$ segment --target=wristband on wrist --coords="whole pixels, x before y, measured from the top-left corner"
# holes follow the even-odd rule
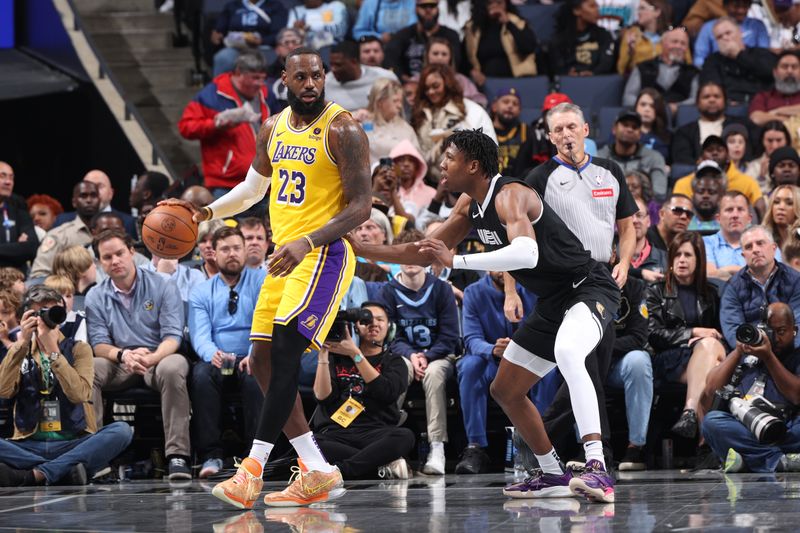
[[[116,357],[117,361],[120,365],[121,364],[123,363],[122,359],[124,354],[125,349],[121,349],[117,352]]]
[[[318,365],[329,365],[329,361],[318,361]]]
[[[200,209],[203,212],[204,216],[204,220],[211,220],[213,217],[213,212],[210,207],[206,206]]]
[[[316,247],[313,241],[309,235],[304,235],[304,239],[308,242],[309,245],[311,250],[312,250]]]

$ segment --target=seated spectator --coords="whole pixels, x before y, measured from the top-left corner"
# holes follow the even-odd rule
[[[520,122],[521,108],[521,101],[517,89],[513,87],[507,87],[496,91],[490,114],[498,141],[499,157],[499,171],[502,175],[515,167],[520,148],[527,138],[528,134],[528,128],[527,124]]]
[[[599,16],[598,25],[610,32],[615,39],[618,39],[622,29],[631,26],[637,19],[639,0],[597,0]]]
[[[224,225],[223,221],[216,219],[209,221],[200,222],[198,229],[197,250],[199,251],[200,261],[195,267],[204,275],[208,280],[219,272],[216,261],[213,243],[213,238],[214,232]]]
[[[432,64],[436,64],[447,65],[455,71],[457,67],[455,62],[454,49],[450,41],[444,38],[438,37],[432,37],[427,43],[425,55],[425,66]],[[480,92],[475,84],[470,78],[456,71],[455,76],[462,89],[463,97],[471,100],[484,107],[488,104],[488,100],[486,96]]]
[[[73,285],[75,294],[83,296],[97,283],[97,271],[93,255],[85,246],[76,245],[68,248],[58,253],[53,260],[53,266],[52,270],[53,274],[67,277]]]
[[[752,5],[747,15],[763,22],[769,35],[770,41],[769,46],[773,53],[779,53],[784,50],[796,50],[797,44],[795,37],[798,32],[798,14],[793,1],[789,0],[763,0]]]
[[[685,31],[679,28],[663,32],[661,39],[661,52],[658,57],[638,64],[632,71],[626,83],[623,96],[622,104],[627,107],[633,106],[641,90],[645,88],[654,88],[661,94],[668,105],[672,114],[676,113],[678,105],[692,103],[697,93],[698,83],[698,69],[689,63],[686,59],[689,43],[689,38]]]
[[[26,290],[25,279],[25,275],[19,270],[13,267],[0,267],[0,290],[11,290],[17,293],[21,298]]]
[[[137,238],[136,220],[128,213],[116,209],[111,206],[114,196],[115,191],[113,188],[109,177],[103,170],[90,170],[81,180],[95,184],[97,188],[99,199],[99,212],[105,212],[112,213],[119,217],[122,221],[124,230],[133,238]],[[64,212],[57,216],[53,228],[74,220],[77,215],[77,211]]]
[[[629,278],[622,290],[619,310],[614,320],[616,336],[613,346],[612,359],[607,381],[609,387],[624,390],[629,442],[619,467],[620,471],[646,470],[646,465],[644,452],[653,397],[653,373],[651,356],[648,350],[648,311],[645,301],[646,282]]]
[[[36,314],[41,309],[64,305],[64,301],[55,290],[37,285],[27,292],[21,315],[20,337],[0,364],[0,397],[14,401],[14,436],[10,439],[0,439],[0,486],[69,485],[86,485],[93,475],[107,467],[110,461],[128,447],[133,437],[132,428],[125,422],[116,422],[99,430],[91,407],[93,371],[93,356],[91,347],[86,343],[63,335],[57,324],[48,323]]]
[[[734,275],[727,284],[722,295],[720,317],[723,335],[729,345],[736,346],[735,331],[740,325],[746,323],[757,325],[762,321],[764,308],[771,303],[780,302],[789,304],[793,311],[796,321],[800,314],[800,273],[775,259],[777,247],[770,231],[762,226],[752,226],[743,232],[740,240],[746,266]],[[795,338],[794,347],[800,346],[800,339]]]
[[[4,212],[4,231],[0,232],[0,266],[11,266],[27,272],[27,262],[34,258],[39,241],[34,224],[29,214],[25,202],[20,196],[13,194],[14,182],[15,177],[13,168],[7,163],[0,161],[0,205]]]
[[[652,246],[666,252],[671,242],[675,239],[677,235],[686,231],[691,220],[694,216],[694,207],[691,199],[684,194],[672,193],[662,206],[659,212],[659,221],[657,225],[652,226],[647,230],[646,235],[647,239]]]
[[[749,141],[749,133],[747,128],[743,124],[733,123],[723,127],[722,138],[726,145],[730,161],[734,168],[741,172],[746,173],[748,153],[752,153]],[[762,193],[768,193],[762,188]]]
[[[363,0],[358,10],[358,15],[352,29],[353,37],[357,40],[365,36],[374,36],[380,38],[384,45],[388,43],[394,33],[416,22],[416,0]]]
[[[181,136],[187,139],[200,141],[204,184],[215,198],[221,196],[243,180],[256,152],[256,135],[261,125],[271,114],[267,105],[268,92],[264,84],[266,64],[262,55],[255,53],[246,53],[238,57],[233,72],[221,74],[204,87],[185,108],[177,126]]]
[[[488,0],[484,2],[473,2],[472,17],[466,24],[464,30],[464,48],[472,80],[479,86],[483,86],[487,77],[513,77],[534,76],[538,73],[535,54],[538,43],[535,35],[525,19],[520,16],[510,0]]]
[[[39,241],[43,239],[45,235],[53,226],[57,216],[63,212],[63,208],[60,202],[51,196],[46,194],[34,194],[27,198],[26,202],[30,216],[33,222],[36,233]]]
[[[618,74],[629,75],[636,66],[643,62],[657,58],[662,52],[661,38],[663,33],[667,31],[670,26],[672,7],[666,0],[641,0],[638,4],[636,24],[627,27],[622,31],[619,41],[619,57],[617,61]],[[685,57],[686,62],[691,62],[691,55],[687,47]]]
[[[408,371],[403,359],[388,343],[387,337],[391,322],[382,304],[366,301],[360,307],[371,311],[373,318],[370,324],[356,324],[360,344],[355,344],[348,333],[339,341],[328,340],[320,351],[313,390],[319,406],[311,422],[317,443],[327,459],[349,479],[379,476],[384,479],[407,479],[412,476],[404,458],[414,446],[415,437],[411,430],[397,426],[400,421],[398,400],[408,387]],[[349,404],[356,403],[364,409],[353,416],[337,415]]]
[[[401,272],[382,289],[380,301],[385,304],[389,315],[389,319],[397,325],[397,334],[391,346],[392,351],[405,358],[410,380],[421,381],[425,395],[427,434],[430,445],[430,452],[423,470],[425,474],[441,475],[445,473],[444,443],[448,441],[447,427],[446,380],[453,375],[456,345],[458,338],[458,316],[455,300],[448,284],[425,272],[424,267],[413,265],[401,265]],[[402,232],[394,241],[395,245],[422,240],[425,236],[417,230]]]
[[[145,385],[160,393],[165,441],[165,454],[168,460],[168,478],[172,481],[192,479],[188,459],[190,454],[189,431],[190,404],[186,384],[189,367],[187,359],[177,351],[181,344],[184,326],[184,311],[177,285],[155,273],[135,266],[133,259],[133,243],[129,236],[118,230],[107,230],[94,238],[93,247],[108,278],[90,290],[86,298],[86,308],[89,339],[95,354],[95,366],[93,403],[98,425],[103,421],[103,392]]]
[[[790,235],[781,252],[783,262],[800,272],[800,236],[797,232],[800,227],[800,224],[796,223],[790,231]]]
[[[640,142],[643,146],[655,150],[661,154],[665,161],[670,161],[670,145],[672,141],[672,134],[670,130],[665,101],[661,93],[652,87],[646,87],[641,90],[634,105],[634,109],[639,115],[642,121]]]
[[[739,271],[745,264],[740,241],[742,233],[750,224],[752,220],[748,200],[740,191],[727,191],[721,196],[718,212],[716,216],[719,223],[720,229],[717,233],[703,237],[706,253],[707,277],[726,281]]]
[[[384,45],[382,41],[378,37],[367,35],[368,36],[363,36],[358,40],[359,48],[359,62],[364,65],[379,67],[383,67],[385,58]]]
[[[250,268],[264,268],[266,260],[272,246],[271,237],[271,231],[268,230],[262,218],[254,217],[247,217],[239,221],[239,227],[245,240],[246,266]]]
[[[76,209],[77,217],[49,231],[39,247],[32,265],[30,274],[30,278],[42,278],[52,273],[53,261],[58,253],[72,246],[86,246],[92,242],[92,235],[89,225],[92,219],[99,211],[100,203],[97,186],[93,183],[86,181],[81,181],[73,187],[72,198],[72,206]]]
[[[775,56],[769,50],[762,48],[746,48],[742,36],[742,32],[735,20],[728,17],[722,17],[713,24],[713,35],[719,46],[719,51],[712,53],[705,62],[701,74],[701,81],[715,81],[726,88],[729,100],[732,105],[748,104],[756,93],[768,89],[773,83],[772,73],[776,60]]]
[[[94,215],[89,223],[89,227],[92,237],[96,236],[103,231],[110,229],[119,229],[124,231],[123,221],[115,212],[101,212]],[[134,256],[134,263],[138,266],[143,266],[149,263],[150,259],[141,253],[135,251]],[[140,227],[147,214],[154,206],[146,204],[139,216],[139,222]],[[106,275],[102,268],[96,268],[96,280],[98,283],[105,279]],[[142,242],[138,240],[138,245],[140,245],[144,252],[151,255]],[[94,251],[91,246],[87,245],[87,249],[94,255]],[[99,267],[99,259],[94,257],[95,262]]]
[[[550,71],[552,75],[587,76],[613,73],[615,66],[615,44],[612,35],[606,30],[598,26],[599,14],[596,0],[567,0],[561,7],[557,16],[556,35],[550,45],[550,50],[557,50],[558,53],[549,53]]]
[[[711,135],[703,142],[701,160],[697,168],[703,167],[714,168],[720,172],[724,170],[727,180],[727,190],[733,190],[741,192],[746,196],[760,218],[763,218],[766,208],[765,200],[760,188],[754,179],[738,170],[729,159],[726,143],[719,136]],[[673,188],[673,193],[683,194],[692,197],[691,183],[695,173],[677,179]]]
[[[392,234],[401,232],[408,223],[414,224],[416,218],[406,212],[399,193],[399,183],[395,171],[394,161],[390,158],[385,157],[380,159],[377,165],[373,169],[372,177],[373,207],[379,209],[390,220],[389,229]]]
[[[770,38],[762,21],[746,16],[753,2],[749,0],[722,0],[722,4],[727,16],[733,20],[741,30],[743,45],[748,48],[770,48]],[[711,20],[703,24],[695,40],[694,47],[694,64],[699,68],[703,67],[705,60],[713,53],[719,51],[719,46],[713,34],[713,28],[718,20]]]
[[[703,25],[707,22],[727,15],[726,11],[723,6],[721,0],[696,0],[692,5],[685,17],[681,23],[692,38],[697,37]]]
[[[562,103],[573,103],[567,94],[560,93],[551,93],[546,95],[542,104],[542,116],[530,125],[528,139],[520,149],[515,167],[510,175],[520,177],[525,176],[530,170],[556,156],[556,148],[550,141],[548,133],[549,129],[546,120],[546,116],[551,109]]]
[[[416,23],[397,31],[386,45],[384,65],[395,73],[401,81],[405,81],[419,75],[424,67],[425,59],[425,51],[432,38],[444,39],[450,43],[451,50],[460,50],[460,40],[457,32],[438,23],[439,13],[439,7],[435,0],[416,0]],[[459,54],[455,54],[454,62],[460,64]]]
[[[281,29],[276,38],[276,44],[274,49],[275,57],[274,61],[266,67],[266,78],[265,83],[267,87],[268,95],[268,100],[267,104],[271,113],[277,113],[288,106],[288,90],[282,79],[282,73],[285,67],[285,62],[289,53],[303,45],[304,37],[302,32],[292,27]]]
[[[641,199],[647,207],[646,211],[650,218],[650,224],[657,224],[659,219],[659,211],[661,207],[661,203],[657,201],[653,198],[652,186],[648,175],[639,171],[633,170],[626,173],[626,183],[633,197]]]
[[[153,203],[162,199],[170,184],[169,178],[161,172],[153,171],[147,171],[137,177],[136,183],[132,189],[129,196],[129,204],[132,209],[141,210],[145,203]]]
[[[626,174],[633,170],[643,172],[649,176],[656,200],[662,200],[666,197],[668,182],[665,170],[665,161],[661,154],[654,150],[646,147],[640,142],[642,133],[641,128],[643,122],[636,111],[625,109],[620,112],[615,121],[613,129],[614,142],[599,149],[597,153],[598,157],[605,158],[615,162]]]
[[[497,142],[491,119],[483,108],[469,99],[464,99],[461,88],[452,69],[445,65],[427,65],[421,74],[411,118],[411,124],[417,133],[425,160],[432,174],[438,177],[438,168],[442,143],[455,129],[476,129],[480,128]]]
[[[774,80],[774,85],[772,89],[763,91],[756,94],[751,101],[748,109],[750,119],[759,126],[764,126],[767,122],[775,120],[783,122],[791,133],[795,147],[800,146],[797,130],[800,123],[797,118],[800,113],[800,56],[796,50],[787,50],[780,53],[772,73]]]
[[[348,32],[349,16],[346,5],[338,0],[303,0],[302,5],[294,5],[289,10],[287,27],[294,28],[304,33],[305,44],[311,48],[318,49],[338,43],[344,40]]]
[[[758,149],[763,151],[761,156],[749,162],[745,170],[745,174],[752,176],[756,180],[764,194],[768,194],[772,187],[769,180],[769,159],[772,153],[777,149],[786,146],[791,146],[791,135],[782,121],[770,121],[764,124],[761,131],[758,143]]]
[[[642,197],[634,195],[638,210],[633,216],[633,222],[636,238],[636,242],[629,271],[630,276],[640,278],[649,283],[663,280],[667,265],[667,257],[665,251],[652,245],[647,238],[651,222],[647,207]]]
[[[394,162],[394,172],[397,178],[398,190],[399,197],[406,213],[410,216],[411,220],[415,220],[426,208],[435,195],[436,190],[425,184],[424,179],[429,168],[419,151],[407,140],[403,140],[392,149],[389,155]]]
[[[370,154],[370,165],[376,165],[380,159],[388,156],[392,149],[404,140],[408,140],[418,151],[420,147],[416,132],[403,117],[402,86],[396,81],[386,78],[382,78],[375,81],[370,91],[367,107],[368,116],[362,121],[369,140]],[[369,131],[368,123],[373,128]]]
[[[459,40],[463,41],[464,28],[471,17],[471,0],[438,0],[439,8],[439,23],[444,26],[451,28],[459,34]]]
[[[205,478],[215,474],[222,468],[223,451],[221,433],[223,391],[231,389],[241,393],[244,423],[243,442],[251,442],[255,434],[255,426],[263,401],[263,395],[249,367],[250,344],[248,337],[256,303],[267,270],[246,268],[244,235],[240,229],[224,226],[214,232],[212,244],[219,267],[219,273],[197,286],[190,296],[188,316],[189,332],[193,349],[200,359],[193,367],[189,384],[192,403],[193,446],[203,463],[198,477]],[[233,354],[235,362],[229,360]]]
[[[702,83],[697,93],[696,106],[700,116],[698,120],[685,124],[677,129],[672,139],[671,151],[673,164],[695,165],[701,157],[702,147],[708,137],[713,136],[721,137],[725,128],[738,123],[746,128],[750,125],[746,119],[726,114],[726,93],[724,87],[713,80]]]
[[[515,329],[514,325],[505,319],[503,308],[505,298],[503,272],[489,272],[483,279],[466,288],[464,294],[463,320],[464,356],[457,362],[457,374],[462,413],[468,442],[455,469],[455,474],[475,474],[487,472],[491,461],[486,451],[488,445],[487,434],[487,404],[489,388],[497,373],[499,363]],[[522,301],[523,313],[526,317],[532,312],[537,300],[536,295],[517,284],[516,290]],[[557,379],[558,373],[551,373],[545,380]]]
[[[373,207],[370,218],[356,228],[353,232],[353,237],[364,244],[392,244],[394,236],[391,225],[385,214]],[[400,265],[380,262],[376,263],[358,256],[355,275],[365,281],[378,281],[385,282],[400,273]]]
[[[703,235],[708,235],[719,231],[718,212],[720,199],[727,187],[727,178],[717,165],[702,167],[702,162],[691,181],[692,194],[695,216],[690,223],[687,231],[696,231]]]
[[[716,392],[735,380],[737,389],[743,394],[750,394],[759,379],[762,398],[770,403],[769,412],[778,416],[790,429],[778,443],[765,443],[754,435],[750,429],[731,413],[730,403],[726,408],[709,412],[702,424],[702,433],[719,459],[724,461],[724,473],[749,472],[768,473],[778,471],[799,471],[800,467],[796,452],[800,446],[800,437],[797,433],[797,407],[800,402],[800,353],[795,346],[797,331],[794,313],[788,305],[776,302],[769,305],[766,311],[768,332],[760,334],[767,339],[754,346],[737,343],[735,348],[720,365],[709,374],[706,389],[706,397],[713,398]],[[747,356],[756,357],[756,363],[748,363]]]
[[[82,302],[79,309],[75,309],[75,291],[74,286],[68,277],[61,275],[51,275],[46,278],[42,284],[45,287],[53,289],[62,297],[67,314],[66,319],[60,326],[60,330],[65,337],[88,343],[88,332]]]
[[[351,41],[345,41],[332,47],[330,57],[330,71],[326,74],[325,85],[326,98],[353,112],[367,107],[369,94],[374,82],[382,78],[398,81],[396,75],[387,69],[359,64],[359,58],[358,45]]]
[[[222,49],[214,54],[213,65],[213,74],[215,78],[220,75],[233,70],[236,61],[241,53],[248,50],[263,53],[270,47],[275,46],[277,33],[283,28],[287,27],[288,13],[284,4],[276,0],[251,0],[244,2],[236,0],[227,3],[218,17],[214,28],[211,34],[211,43],[217,46],[223,45]]]
[[[20,327],[17,315],[17,310],[20,306],[22,302],[22,295],[12,289],[6,288],[0,291],[0,345],[0,361],[4,358],[16,341],[20,330]]]
[[[785,146],[774,151],[770,157],[769,170],[770,181],[773,188],[783,185],[800,185],[800,157],[795,149],[789,146]]]
[[[720,301],[716,289],[707,282],[704,245],[701,237],[696,232],[685,232],[676,237],[670,245],[668,259],[670,267],[665,280],[648,288],[647,293],[647,309],[649,316],[649,341],[656,354],[653,365],[654,375],[659,380],[684,383],[687,387],[683,413],[671,431],[686,438],[694,438],[704,415],[703,406],[701,402],[707,375],[726,355],[719,317]]]
[[[780,251],[787,240],[790,229],[800,218],[800,188],[795,185],[783,185],[775,188],[771,196],[766,215],[762,223],[764,228],[770,232],[777,247],[778,259],[780,261]]]

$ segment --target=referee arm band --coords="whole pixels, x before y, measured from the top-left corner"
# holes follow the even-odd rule
[[[454,255],[453,260],[453,268],[488,271],[510,271],[536,267],[538,263],[538,245],[535,239],[525,236],[518,236],[507,246],[497,250],[489,252],[465,255]]]

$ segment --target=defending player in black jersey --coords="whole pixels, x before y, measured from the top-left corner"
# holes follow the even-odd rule
[[[354,246],[357,256],[396,263],[425,265],[438,261],[449,267],[478,270],[509,271],[518,282],[540,296],[536,308],[515,333],[504,354],[490,392],[536,455],[542,471],[533,477],[505,488],[503,494],[517,498],[558,497],[581,493],[593,501],[614,502],[614,479],[606,472],[602,450],[598,405],[595,390],[585,366],[585,358],[593,350],[618,307],[619,291],[608,271],[593,260],[577,238],[535,191],[523,182],[498,175],[498,147],[487,135],[475,130],[457,131],[446,140],[441,170],[450,190],[463,192],[447,221],[425,240],[396,246]],[[586,453],[586,470],[579,478],[563,467],[546,433],[539,413],[526,395],[531,387],[557,365],[569,387],[573,408]],[[474,228],[489,252],[462,256],[449,252]]]

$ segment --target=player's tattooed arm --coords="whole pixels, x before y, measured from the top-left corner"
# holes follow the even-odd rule
[[[331,150],[338,166],[346,206],[323,226],[309,235],[315,246],[323,245],[342,237],[357,227],[369,218],[372,204],[372,194],[368,140],[361,126],[348,114],[343,113],[336,117],[330,126],[329,139]]]
[[[272,167],[268,152],[269,144],[269,140],[276,122],[281,114],[277,114],[269,117],[262,125],[257,136],[256,143],[256,155],[252,163],[252,167],[260,174],[269,178],[272,173]]]

